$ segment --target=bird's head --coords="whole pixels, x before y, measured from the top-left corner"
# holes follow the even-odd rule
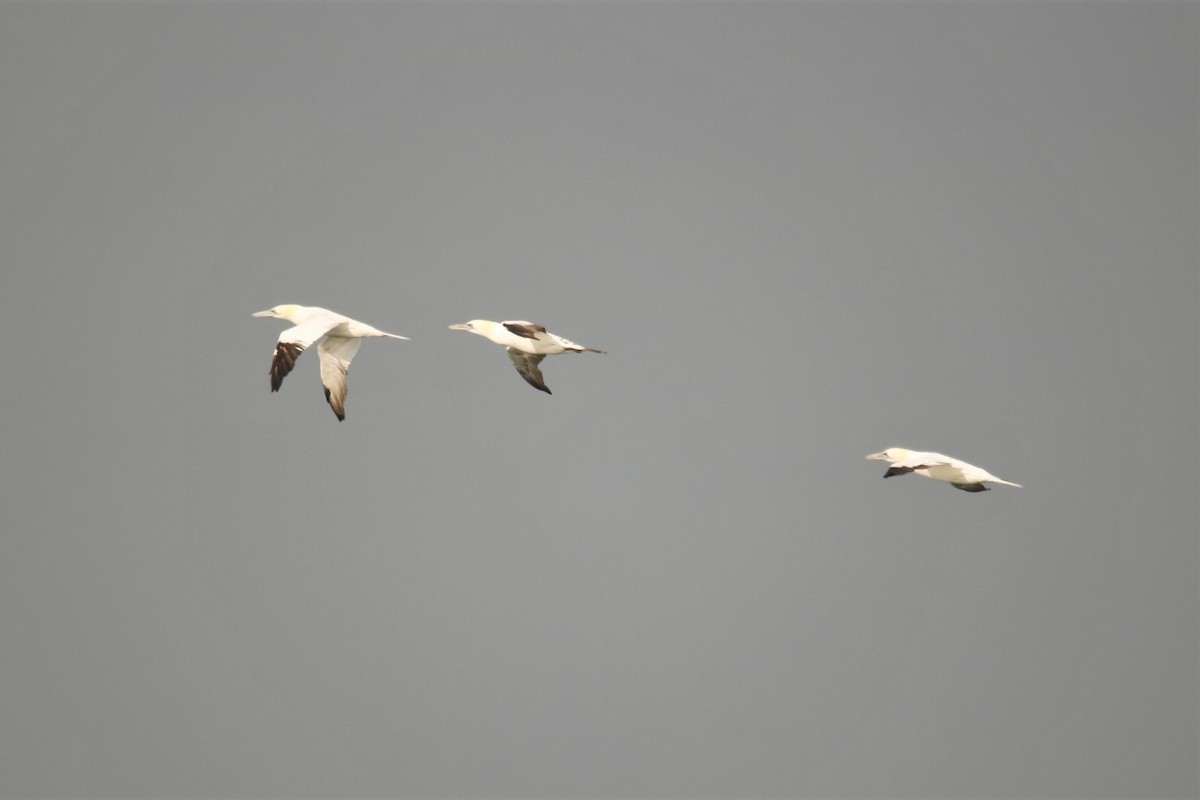
[[[303,307],[295,304],[282,304],[269,309],[252,314],[253,317],[263,317],[280,318],[295,322],[301,311]]]
[[[462,323],[450,325],[448,329],[465,331],[481,335],[486,337],[495,323],[485,320],[477,319]]]
[[[904,461],[908,458],[911,451],[904,448],[890,447],[881,452],[867,455],[865,459],[872,460],[882,460],[892,462]]]

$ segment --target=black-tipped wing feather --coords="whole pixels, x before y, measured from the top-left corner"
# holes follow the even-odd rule
[[[321,319],[308,322],[285,330],[279,336],[274,353],[270,372],[272,391],[279,391],[285,377],[292,371],[299,356],[319,338],[338,323],[334,321]]]
[[[527,354],[508,346],[507,351],[514,366],[523,379],[532,386],[548,394],[553,394],[545,383],[538,365],[546,356],[538,354]]]
[[[883,477],[886,478],[907,474],[915,471],[916,467],[905,467],[891,466],[885,473]]]
[[[906,474],[923,469],[929,469],[947,463],[936,459],[927,459],[923,457],[893,463],[885,473],[885,478]]]
[[[318,347],[322,383],[325,389],[325,397],[339,421],[343,421],[345,417],[344,403],[348,392],[347,380],[348,370],[352,360],[359,349],[362,340],[358,338],[350,338],[329,336]]]
[[[541,325],[531,323],[527,324],[523,324],[512,322],[505,322],[501,324],[513,334],[524,338],[533,339],[537,339],[539,333],[546,334],[546,328]]]
[[[279,390],[285,377],[294,369],[296,360],[307,347],[297,342],[278,342],[275,349],[270,370],[271,380],[271,388],[273,392]]]

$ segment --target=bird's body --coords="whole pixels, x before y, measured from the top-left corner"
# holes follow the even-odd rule
[[[549,394],[550,390],[544,382],[539,366],[540,362],[548,355],[570,352],[591,352],[600,353],[604,351],[582,346],[547,331],[544,326],[526,321],[507,321],[473,320],[468,322],[449,326],[453,330],[462,330],[483,336],[493,342],[505,346],[513,365],[524,380],[536,388]]]
[[[902,448],[893,447],[878,453],[867,455],[867,460],[882,460],[890,462],[890,468],[884,473],[885,478],[911,473],[948,483],[961,490],[971,492],[987,491],[989,487],[983,484],[990,482],[1021,488],[1018,484],[998,478],[981,468],[955,458],[938,453],[913,451]]]
[[[340,422],[345,418],[344,403],[347,392],[346,376],[351,362],[357,352],[363,338],[384,337],[404,340],[409,338],[381,331],[367,324],[344,316],[324,308],[285,304],[252,315],[256,317],[270,317],[283,319],[295,324],[280,334],[273,356],[271,370],[271,391],[278,391],[284,379],[294,367],[296,359],[316,340],[325,337],[318,348],[321,377],[327,400]]]

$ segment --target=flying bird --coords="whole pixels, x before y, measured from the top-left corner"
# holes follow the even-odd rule
[[[532,386],[548,394],[552,393],[545,383],[539,367],[540,362],[548,355],[570,352],[588,352],[603,353],[604,351],[582,346],[547,331],[544,326],[526,321],[509,321],[497,322],[479,319],[449,326],[450,330],[463,330],[482,336],[497,344],[504,345],[514,366],[523,379]]]
[[[284,379],[293,369],[297,358],[317,339],[325,337],[318,347],[321,377],[327,401],[340,422],[345,419],[344,403],[347,392],[346,376],[351,362],[360,347],[361,339],[369,337],[384,337],[405,340],[409,337],[387,333],[324,308],[285,304],[255,313],[251,316],[280,318],[292,322],[294,326],[283,331],[277,341],[270,371],[272,392],[279,391]]]
[[[907,449],[893,447],[878,453],[867,455],[867,460],[882,460],[891,462],[889,469],[884,474],[884,478],[913,473],[948,483],[961,490],[969,492],[980,492],[990,490],[984,484],[988,482],[1021,488],[1021,485],[998,478],[981,468],[940,453],[911,451]]]

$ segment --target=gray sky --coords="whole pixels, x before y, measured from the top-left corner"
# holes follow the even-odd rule
[[[778,797],[1195,797],[1200,791],[1197,446],[1200,442],[1199,7],[1196,3],[96,4],[0,4],[0,332],[4,340],[0,447],[0,795],[7,797],[773,796]],[[345,423],[325,404],[312,352],[274,395],[266,372],[281,322],[249,315],[284,301],[325,306],[413,340],[366,342],[352,368]],[[524,385],[499,347],[445,326],[473,318],[528,319],[609,354],[553,357],[543,364],[552,398]],[[970,495],[918,477],[881,481],[885,465],[862,457],[890,445],[949,452],[1027,487]]]

